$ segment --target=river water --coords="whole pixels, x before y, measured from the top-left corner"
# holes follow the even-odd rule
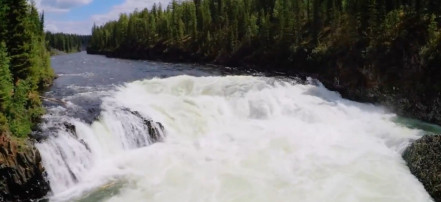
[[[52,57],[52,65],[59,77],[45,96],[52,99],[45,101],[47,111],[39,133],[41,140],[37,145],[42,157],[51,185],[52,192],[48,196],[49,201],[162,201],[197,202],[218,201],[239,202],[337,201],[389,201],[405,202],[432,201],[421,184],[409,171],[400,155],[409,143],[423,135],[425,131],[396,122],[397,116],[381,107],[342,99],[339,94],[326,89],[317,81],[300,82],[295,79],[244,74],[227,68],[114,59],[83,53]]]

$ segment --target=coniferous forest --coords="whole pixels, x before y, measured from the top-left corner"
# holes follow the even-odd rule
[[[176,193],[188,195],[188,199],[199,198],[244,199],[248,197],[265,200],[279,195],[280,191],[288,190],[287,199],[293,198],[292,193],[303,192],[298,198],[309,200],[327,198],[336,189],[323,186],[335,181],[333,174],[350,173],[338,179],[342,183],[358,185],[356,190],[343,186],[331,200],[372,198],[398,200],[429,199],[419,183],[404,167],[405,160],[410,172],[418,178],[435,201],[441,201],[441,165],[439,161],[441,136],[427,135],[411,143],[422,134],[440,133],[441,127],[426,122],[441,124],[441,0],[182,0],[120,15],[118,19],[99,26],[93,26],[91,36],[44,32],[44,14],[38,12],[33,0],[0,0],[0,201],[67,200],[92,201],[130,198],[136,200],[175,200]],[[54,58],[54,65],[61,76],[46,98],[40,96],[56,77],[50,65],[50,53],[82,51],[87,45],[87,53],[123,58],[218,64],[209,68],[186,65],[167,68],[170,64],[111,60],[102,57],[78,54]],[[253,76],[236,79],[215,77],[215,83],[196,76],[219,75],[249,73]],[[140,164],[141,156],[160,164],[144,175],[150,164]],[[299,177],[312,182],[306,187],[285,180]],[[209,186],[203,194],[184,185],[195,182],[196,188]],[[43,118],[42,98],[57,104],[46,105],[48,112]],[[231,176],[239,179],[239,189],[231,189]],[[151,179],[157,171],[162,172],[159,185]],[[257,137],[263,140],[261,147],[248,143]],[[182,97],[181,87],[197,89]],[[276,78],[257,78],[254,70]],[[169,193],[147,189],[154,186],[173,191]],[[82,4],[83,8],[100,12],[95,5]],[[208,176],[216,180],[214,186],[201,179]],[[394,189],[382,190],[397,182],[405,184]],[[159,141],[161,148],[141,149]],[[382,107],[342,99],[340,95],[351,100],[378,104]],[[227,73],[212,69],[233,66]],[[269,186],[252,186],[249,193],[242,195],[255,182]],[[237,149],[225,153],[222,149],[231,145]],[[175,178],[176,172],[186,174],[189,178]],[[324,196],[308,198],[317,193],[317,185]],[[290,168],[301,159],[305,166]],[[328,176],[317,181],[317,171]],[[155,80],[135,81],[160,76],[162,81]],[[64,8],[67,4],[52,1],[54,5]],[[196,173],[187,163],[196,162]],[[278,164],[291,170],[281,172]],[[187,144],[201,140],[207,144]],[[201,94],[199,86],[208,86]],[[220,189],[216,196],[209,191]],[[327,88],[340,94],[325,90],[320,82]],[[261,153],[269,154],[256,160]],[[162,173],[172,166],[173,171]],[[305,143],[298,148],[298,140]],[[402,152],[407,143],[412,145]],[[244,170],[255,174],[244,175]]]
[[[46,32],[46,39],[48,42],[48,49],[49,49],[53,48],[66,53],[78,52],[86,49],[87,44],[90,39],[90,36],[84,35],[69,34],[61,33],[56,33]]]
[[[50,55],[46,48],[46,43],[45,34],[43,30],[44,16],[39,14],[34,5],[30,5],[27,0],[0,0],[0,134],[4,135],[7,134],[19,137],[27,137],[31,132],[32,128],[44,111],[41,105],[41,100],[39,96],[41,90],[50,85],[54,77],[54,73],[50,66]]]
[[[433,0],[196,0],[192,1],[173,2],[165,8],[159,5],[129,14],[121,14],[119,20],[113,21],[101,26],[94,26],[91,41],[88,48],[89,53],[105,54],[112,57],[161,60],[185,62],[204,62],[252,68],[265,71],[311,75],[318,78],[329,88],[338,90],[343,96],[360,101],[379,102],[394,109],[397,113],[441,124],[441,115],[437,109],[441,108],[441,36],[441,1]]]

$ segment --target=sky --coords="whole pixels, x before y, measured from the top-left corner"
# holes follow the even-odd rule
[[[45,30],[53,32],[60,32],[86,35],[91,34],[91,30],[94,23],[97,25],[102,25],[109,21],[118,19],[120,13],[128,13],[132,12],[136,9],[141,10],[145,8],[151,8],[154,3],[161,3],[165,7],[172,0],[34,0],[37,7],[40,12],[44,11],[45,19]]]

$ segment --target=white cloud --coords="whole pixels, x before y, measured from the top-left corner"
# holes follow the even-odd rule
[[[85,21],[57,21],[54,17],[50,17],[45,19],[45,30],[53,32],[59,32],[79,34],[85,35],[90,34],[93,23],[89,20]],[[94,0],[34,0],[36,6],[39,12],[52,13],[56,16],[60,16],[64,14],[69,12],[72,8],[77,7],[83,6],[91,3]]]
[[[75,7],[82,6],[86,5],[92,2],[94,0],[35,0],[36,7],[41,11],[56,13],[64,13]]]
[[[47,31],[80,34],[84,35],[91,34],[91,30],[94,23],[97,25],[102,25],[109,21],[118,19],[121,13],[131,13],[136,9],[141,10],[145,8],[151,8],[155,4],[161,3],[164,9],[172,0],[125,0],[122,4],[113,6],[111,10],[105,14],[95,15],[91,16],[90,19],[82,21],[59,21],[52,19],[46,19],[45,24],[45,28]],[[87,4],[93,1],[91,0],[36,0],[35,2],[40,11],[43,10],[46,12],[53,12],[58,13],[69,12],[70,8]]]
[[[154,3],[159,4],[157,3],[161,3],[164,9],[171,1],[172,0],[125,0],[122,4],[114,6],[108,13],[100,15],[93,15],[92,17],[92,21],[93,21],[98,25],[102,25],[109,21],[118,19],[120,14],[123,13],[130,13],[137,9],[141,10],[145,8],[149,8],[150,9],[153,5]]]
[[[44,6],[49,6],[62,9],[68,9],[79,6],[86,5],[92,2],[92,0],[41,0],[41,4]]]
[[[59,21],[47,20],[45,23],[45,30],[56,33],[59,32],[77,34],[83,35],[87,35],[91,34],[91,29],[93,25],[93,21]]]

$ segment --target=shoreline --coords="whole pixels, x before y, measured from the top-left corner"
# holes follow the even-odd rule
[[[303,79],[310,77],[317,79],[327,88],[331,90],[340,93],[343,98],[359,102],[377,104],[384,106],[393,112],[400,116],[420,120],[434,124],[441,125],[441,94],[431,99],[427,100],[419,96],[403,93],[400,87],[393,87],[394,90],[381,89],[379,86],[366,86],[361,82],[353,84],[355,79],[347,78],[354,74],[345,75],[345,71],[338,75],[326,73],[322,74],[316,71],[304,71],[308,68],[286,68],[278,66],[270,69],[269,64],[260,65],[245,63],[242,61],[237,61],[227,60],[223,61],[219,60],[209,62],[209,60],[205,59],[198,60],[194,57],[184,60],[174,56],[170,57],[167,55],[164,57],[152,57],[148,54],[142,55],[142,54],[133,56],[127,55],[119,55],[113,52],[100,52],[87,50],[87,54],[98,55],[102,55],[111,58],[157,61],[176,63],[185,63],[205,65],[212,65],[226,67],[233,67],[239,70],[260,72],[268,75],[297,76]],[[358,75],[360,80],[364,79],[362,75]],[[336,67],[330,70],[337,70]]]

